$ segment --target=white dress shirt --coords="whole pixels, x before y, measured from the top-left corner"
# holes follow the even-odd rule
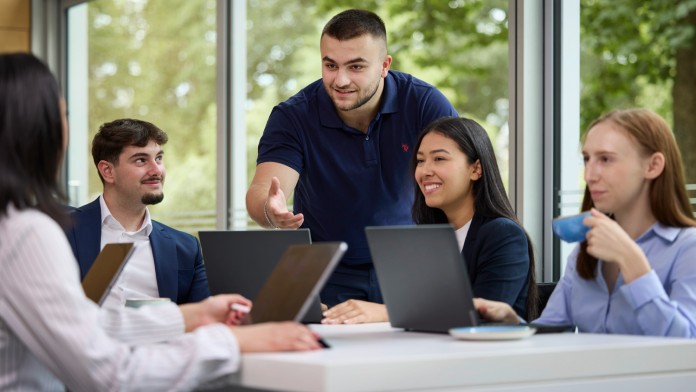
[[[154,298],[159,296],[153,253],[150,244],[149,236],[152,231],[152,224],[149,212],[146,208],[144,220],[140,228],[133,232],[129,232],[114,218],[101,195],[99,199],[101,208],[101,237],[100,250],[108,243],[118,243],[131,242],[135,244],[134,252],[128,261],[115,285],[114,285],[102,306],[106,309],[118,309],[123,308],[127,299],[132,298]]]
[[[86,298],[80,285],[78,265],[62,230],[57,224],[43,213],[29,209],[19,211],[10,206],[0,220],[0,333],[0,391],[18,391],[37,390],[46,391],[63,390],[63,383],[72,391],[148,390],[191,390],[202,384],[223,380],[239,366],[239,350],[237,342],[229,328],[221,324],[206,326],[164,344],[152,344],[133,347],[113,339],[100,324],[102,314],[96,304]]]

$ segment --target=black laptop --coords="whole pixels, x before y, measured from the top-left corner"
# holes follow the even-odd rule
[[[200,231],[199,235],[207,273],[209,287],[212,294],[231,293],[238,293],[254,301],[283,254],[290,245],[311,243],[309,228],[295,230],[240,230],[218,231]],[[319,297],[317,294],[308,309],[302,321],[306,323],[320,323],[322,315]]]
[[[395,327],[415,331],[447,333],[450,328],[479,326],[481,321],[473,303],[473,294],[469,277],[453,228],[448,224],[422,225],[366,227],[365,231],[376,272],[391,324]],[[537,329],[537,333],[571,331],[575,327],[529,324]]]

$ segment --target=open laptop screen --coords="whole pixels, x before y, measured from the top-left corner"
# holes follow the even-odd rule
[[[343,242],[324,242],[315,244],[291,245],[285,252],[254,300],[254,304],[246,322],[257,323],[275,321],[301,321],[310,305],[347,249],[347,245]]]
[[[288,246],[296,244],[311,244],[311,238],[309,228],[292,230],[246,230],[200,231],[199,233],[211,294],[237,293],[254,300]],[[319,296],[317,295],[302,321],[306,323],[319,323],[322,318]]]
[[[445,224],[368,227],[365,230],[382,292],[392,326],[417,331],[447,333],[450,328],[479,326],[481,322],[473,303],[473,292],[464,260],[452,227]],[[536,329],[538,333],[572,332],[576,329],[574,325],[545,325],[532,323],[528,325]]]
[[[474,308],[472,289],[463,259],[452,227],[448,225],[413,225],[409,226],[391,226],[369,227],[365,229],[373,261],[392,326],[409,330],[432,332],[446,332],[453,327],[476,326],[478,322],[478,314]]]
[[[95,260],[82,281],[82,287],[87,297],[101,306],[107,297],[111,289],[116,282],[132,253],[135,248],[133,243],[110,243],[105,245]]]

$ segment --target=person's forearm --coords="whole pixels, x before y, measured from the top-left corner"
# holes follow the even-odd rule
[[[252,184],[249,189],[246,196],[246,204],[248,215],[252,219],[262,227],[268,228],[272,227],[268,222],[264,213],[264,203],[266,202],[268,194],[268,186],[265,187],[260,184]]]
[[[185,332],[189,333],[195,330],[201,325],[200,320],[200,315],[198,311],[198,303],[192,303],[190,304],[185,304],[179,305],[179,309],[182,315],[184,322]]]

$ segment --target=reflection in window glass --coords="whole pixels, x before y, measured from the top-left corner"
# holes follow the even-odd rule
[[[69,157],[69,191],[72,205],[81,205],[91,201],[103,190],[89,151],[91,139],[101,124],[119,118],[136,118],[152,122],[168,133],[169,141],[164,148],[167,173],[164,202],[149,209],[154,218],[182,230],[195,233],[200,229],[215,227],[216,139],[216,0],[95,0],[70,8],[68,12],[68,102],[70,110],[71,142]]]

